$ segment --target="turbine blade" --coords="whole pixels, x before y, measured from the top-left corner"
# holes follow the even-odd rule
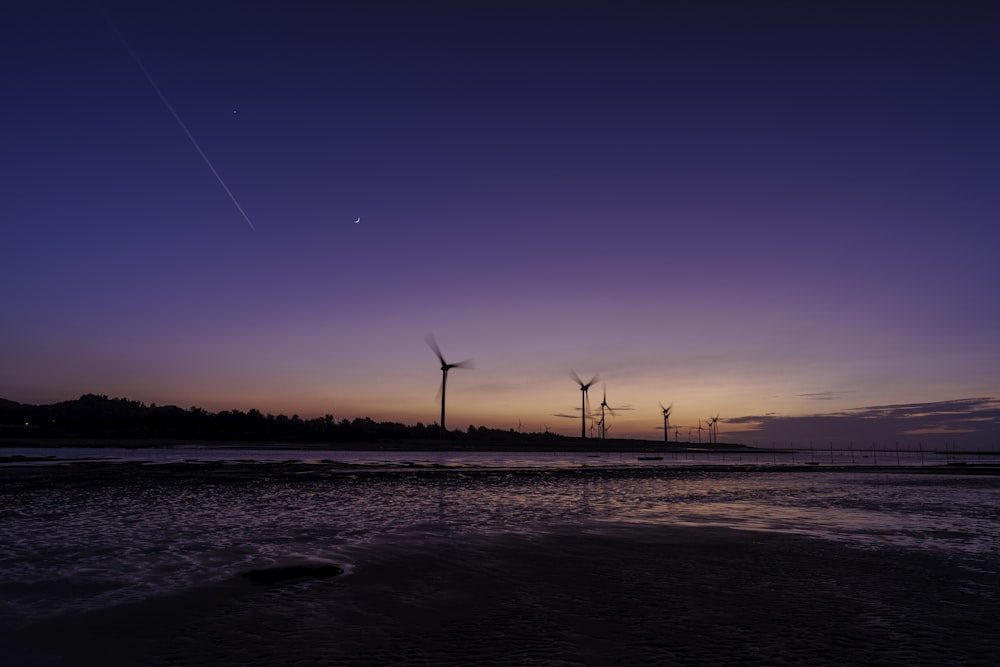
[[[571,377],[582,387],[584,387],[584,383],[583,382],[575,372],[575,371],[571,370],[570,373]]]
[[[452,368],[470,369],[474,369],[475,365],[474,360],[470,358],[454,364],[450,364]]]
[[[432,350],[438,358],[443,366],[447,364],[437,344],[433,334],[428,333],[426,337],[426,341],[428,345]]]

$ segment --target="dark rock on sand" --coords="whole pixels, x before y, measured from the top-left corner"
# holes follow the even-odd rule
[[[311,566],[297,565],[253,570],[243,573],[241,576],[255,583],[266,584],[271,584],[306,578],[317,579],[324,579],[342,574],[343,570],[339,567],[334,565]]]

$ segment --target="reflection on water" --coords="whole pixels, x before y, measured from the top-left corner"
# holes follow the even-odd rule
[[[234,447],[205,447],[197,444],[157,447],[5,447],[0,450],[0,466],[26,463],[13,459],[26,458],[38,464],[67,461],[140,462],[163,464],[197,461],[211,462],[234,461],[332,463],[355,466],[383,467],[513,468],[639,467],[658,466],[733,466],[780,466],[803,465],[877,467],[981,464],[1000,465],[1000,452],[957,453],[947,450],[808,449],[804,450],[750,449],[726,452],[694,449],[661,452],[619,451],[601,452],[548,451],[406,451],[384,450],[335,450],[283,448],[257,449]]]
[[[103,606],[229,578],[248,569],[289,562],[330,562],[349,567],[360,545],[403,537],[491,532],[538,533],[574,525],[583,531],[610,521],[654,525],[706,525],[803,534],[873,549],[887,544],[996,556],[1000,543],[997,533],[1000,484],[997,477],[835,472],[744,472],[669,468],[635,468],[429,469],[382,471],[321,466],[280,474],[284,466],[242,466],[237,473],[217,477],[178,469],[153,475],[154,466],[95,464],[76,466],[60,475],[40,472],[32,477],[10,471],[0,477],[0,618],[28,619]]]

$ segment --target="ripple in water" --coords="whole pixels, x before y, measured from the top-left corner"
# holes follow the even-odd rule
[[[350,570],[352,554],[360,544],[391,542],[393,538],[491,533],[529,534],[609,522],[661,525],[705,525],[803,534],[869,548],[890,545],[996,555],[1000,542],[996,532],[1000,492],[996,478],[980,477],[819,472],[745,473],[656,470],[434,470],[288,475],[248,466],[241,473],[215,479],[210,475],[153,473],[109,464],[19,483],[9,474],[0,480],[0,616],[22,623],[49,616],[93,609],[232,578],[246,571],[292,563],[335,564]]]

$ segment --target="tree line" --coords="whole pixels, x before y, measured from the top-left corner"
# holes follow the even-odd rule
[[[7,436],[32,437],[169,438],[199,440],[323,442],[372,442],[380,440],[416,440],[442,437],[437,423],[408,425],[396,422],[377,422],[367,417],[336,420],[332,414],[305,420],[298,415],[265,414],[258,410],[226,410],[213,413],[198,407],[159,406],[122,398],[110,398],[106,395],[84,394],[79,399],[44,405],[31,405],[0,399],[0,424]],[[466,440],[521,441],[561,439],[559,435],[548,433],[519,433],[513,429],[505,430],[469,425],[466,430],[450,430],[444,434],[448,439]]]

